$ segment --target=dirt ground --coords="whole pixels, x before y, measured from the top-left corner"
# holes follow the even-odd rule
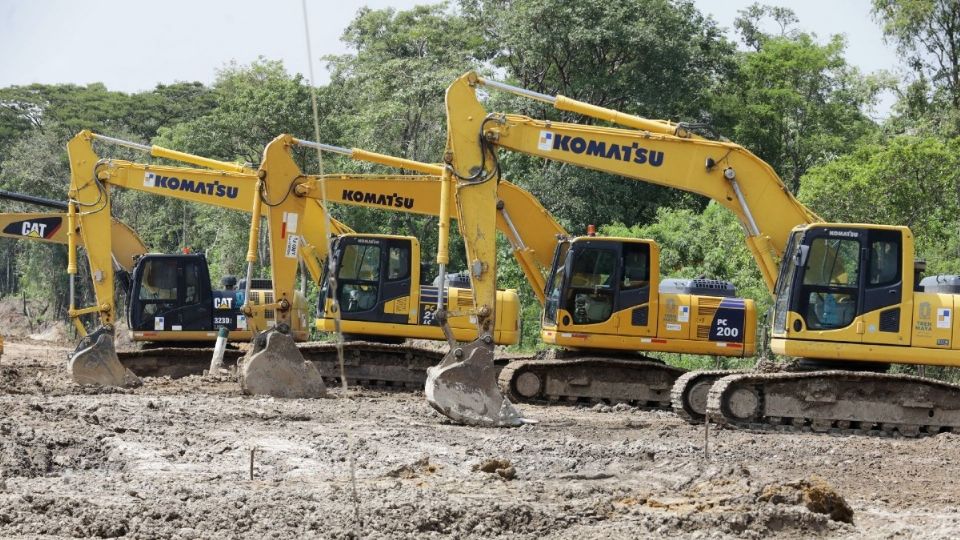
[[[9,344],[0,364],[0,537],[261,538],[440,538],[632,538],[648,536],[694,538],[953,537],[960,533],[960,435],[944,434],[920,440],[711,430],[710,457],[704,458],[704,427],[688,425],[668,413],[636,410],[628,407],[522,407],[538,424],[510,430],[466,428],[449,423],[429,408],[421,394],[363,391],[324,400],[279,400],[241,396],[233,379],[149,379],[137,390],[97,391],[73,386],[64,375],[65,347],[23,339]]]

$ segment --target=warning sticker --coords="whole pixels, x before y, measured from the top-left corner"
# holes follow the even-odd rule
[[[690,310],[690,306],[678,306],[677,320],[681,323],[685,323],[689,322]]]
[[[154,320],[154,327],[155,331],[163,331],[164,329],[164,317],[155,317]]]
[[[666,324],[666,329],[669,331],[681,331],[682,327],[680,324],[677,324],[670,323]]]
[[[300,237],[297,235],[290,235],[287,239],[287,243],[286,247],[285,256],[288,258],[296,258],[298,255],[299,245],[299,241]]]

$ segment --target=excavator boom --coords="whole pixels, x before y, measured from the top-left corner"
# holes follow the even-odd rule
[[[465,163],[483,163],[490,175],[498,162],[492,146],[702,195],[726,207],[737,216],[746,234],[746,242],[772,295],[787,240],[794,227],[823,221],[794,197],[769,165],[741,146],[731,142],[709,140],[690,134],[679,125],[657,120],[650,120],[598,107],[560,96],[554,97],[538,94],[480,78],[471,72],[457,79],[448,90],[448,120],[451,140],[457,141]],[[540,120],[513,114],[487,114],[476,97],[476,87],[486,85],[552,103],[560,109],[619,124],[634,129],[623,129]],[[482,154],[477,137],[489,142]]]

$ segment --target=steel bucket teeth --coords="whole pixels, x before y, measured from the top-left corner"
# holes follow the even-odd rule
[[[83,340],[75,352],[71,355],[67,368],[72,380],[76,383],[82,385],[94,385],[120,387],[133,387],[141,384],[140,379],[121,364],[115,349],[112,331],[101,328]]]
[[[438,365],[428,368],[425,391],[426,397],[432,407],[455,422],[468,425],[488,427],[515,427],[532,421],[523,418],[521,414],[502,393],[498,385],[492,347],[478,340],[460,347],[453,348]]]
[[[273,329],[255,337],[254,346],[243,361],[240,370],[240,381],[242,392],[252,395],[266,395],[282,398],[318,398],[326,396],[326,388],[319,372],[313,363],[304,359],[291,335]]]

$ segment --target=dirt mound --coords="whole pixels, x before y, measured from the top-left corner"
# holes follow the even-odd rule
[[[844,498],[831,486],[821,478],[815,476],[808,479],[804,479],[786,483],[769,485],[764,488],[759,501],[775,504],[801,504],[812,512],[828,515],[832,520],[852,524],[854,512]]]

